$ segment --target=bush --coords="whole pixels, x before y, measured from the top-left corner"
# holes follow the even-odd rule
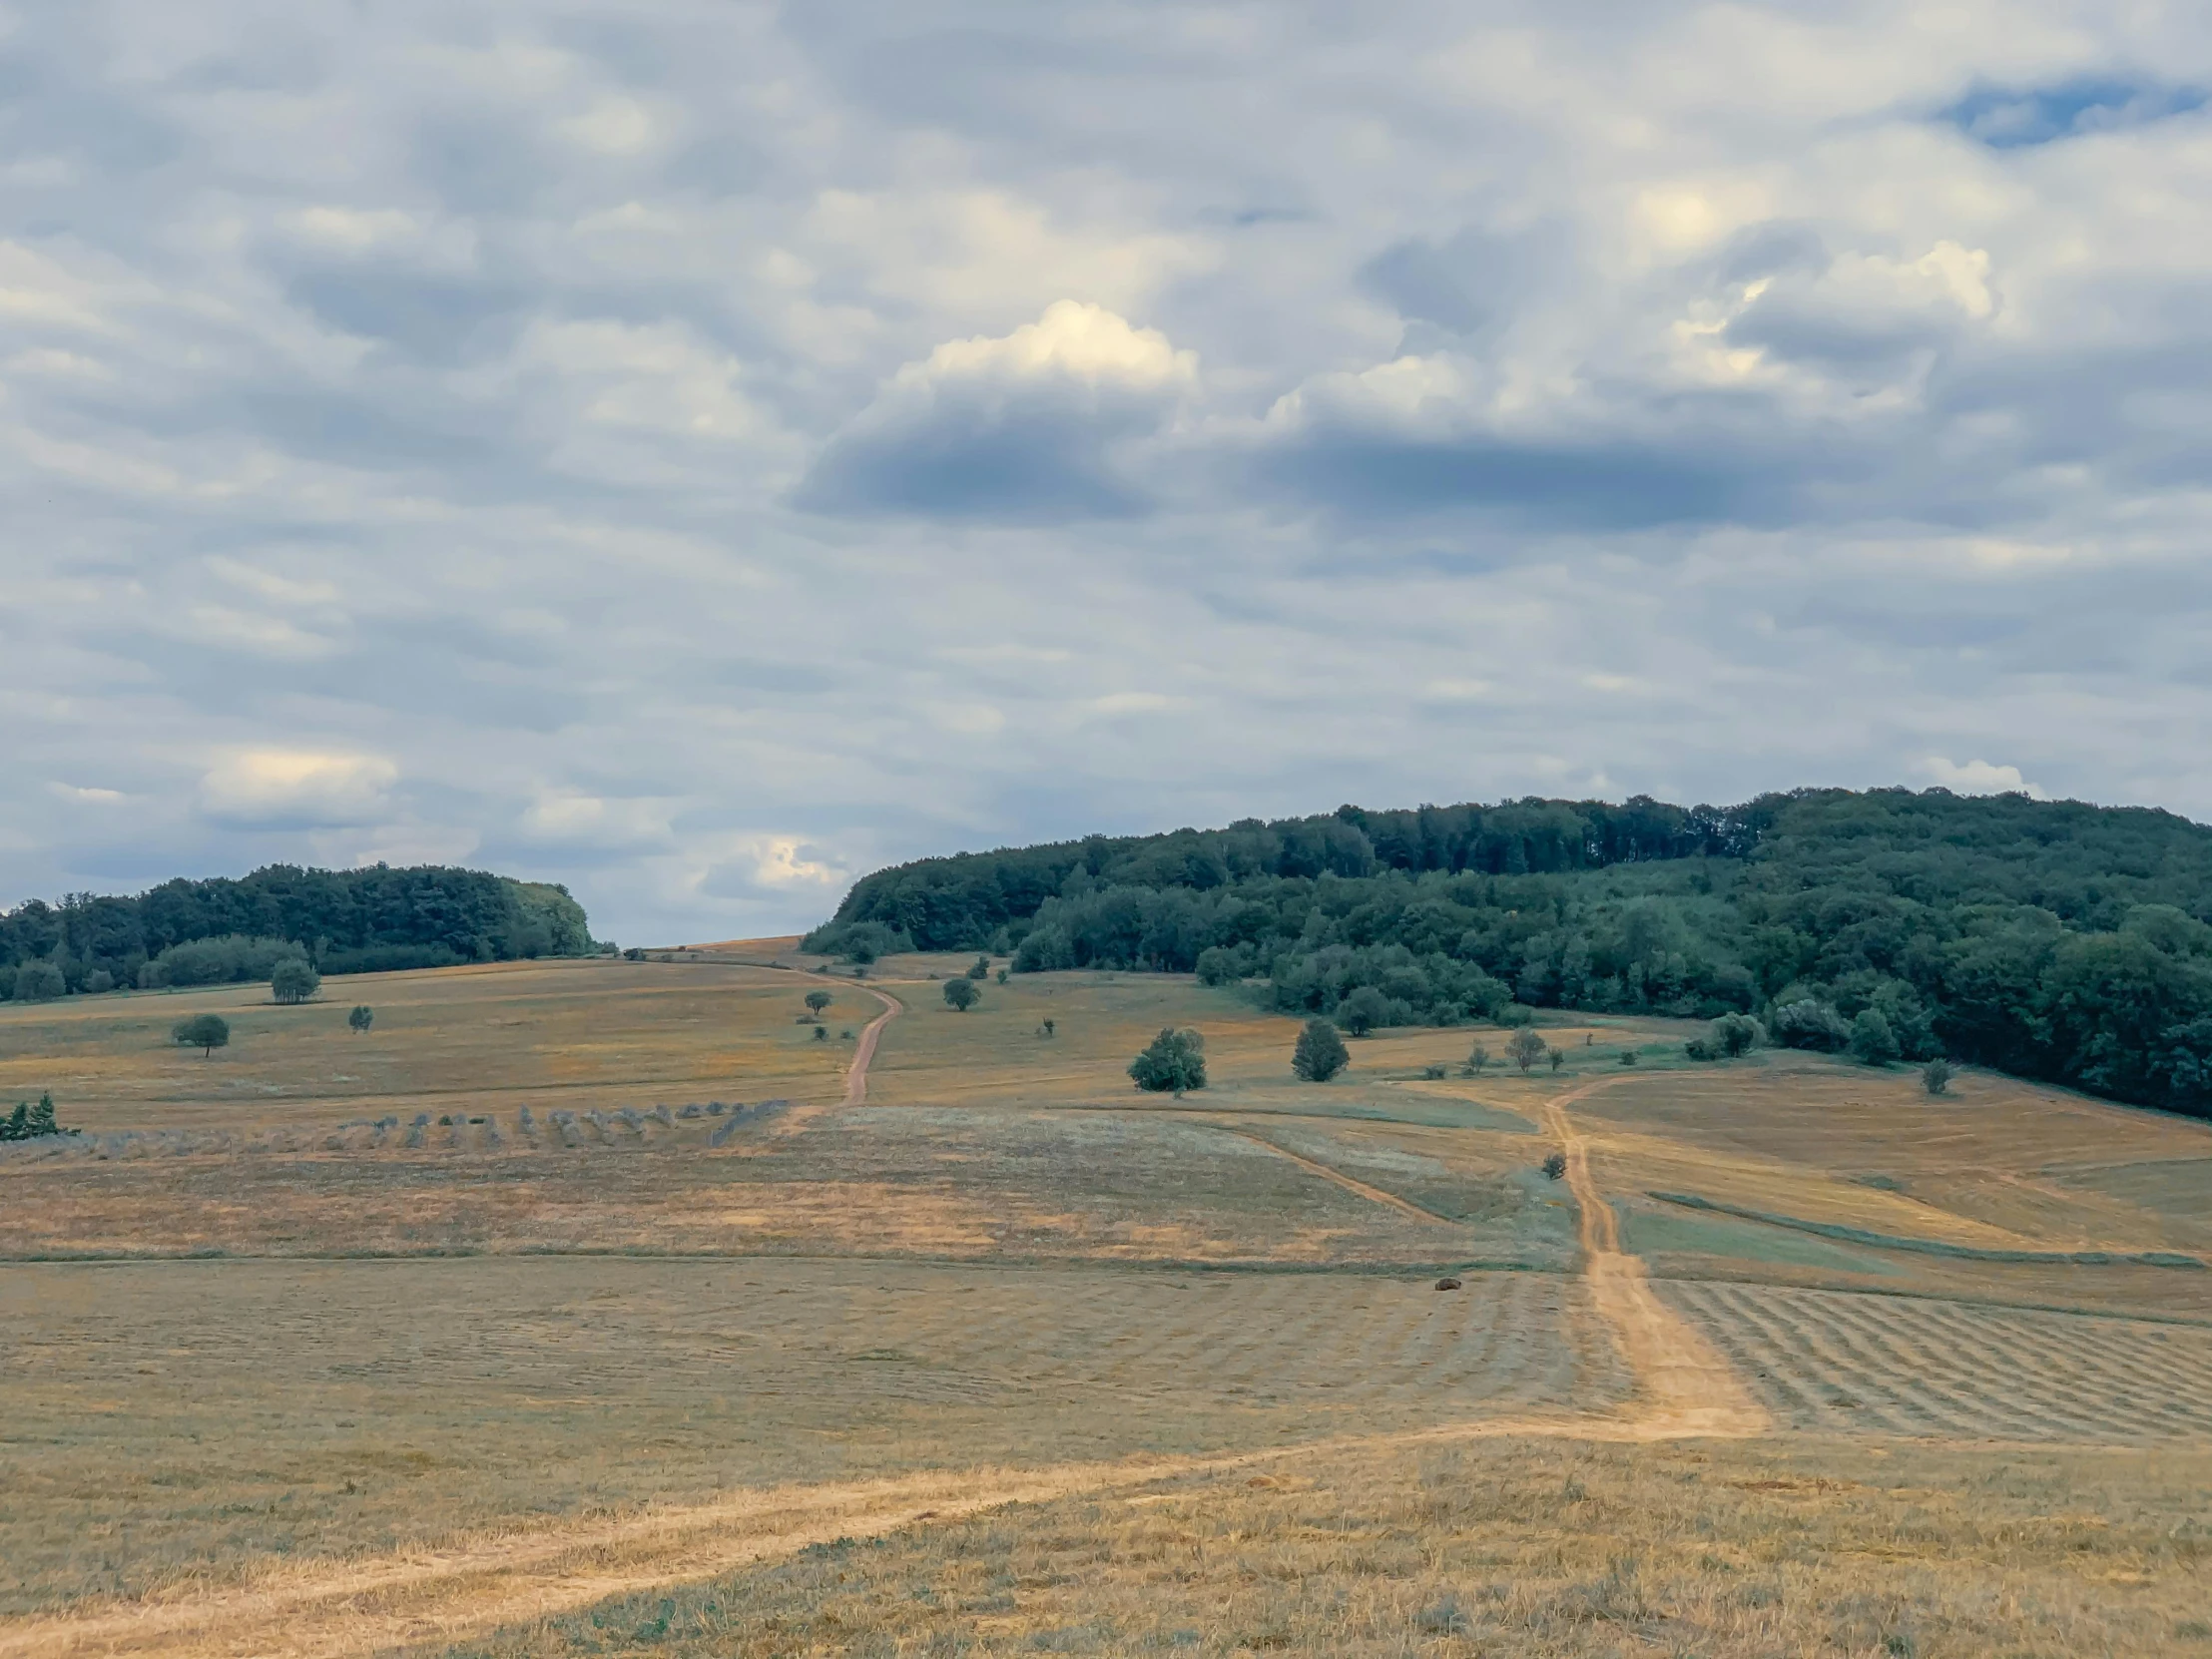
[[[1713,1061],[1721,1057],[1719,1049],[1710,1037],[1700,1037],[1688,1040],[1685,1044],[1685,1053],[1690,1060],[1701,1062]]]
[[[1722,1055],[1729,1058],[1738,1057],[1761,1045],[1766,1039],[1765,1031],[1758,1021],[1743,1013],[1730,1013],[1715,1022],[1710,1033],[1711,1040]]]
[[[1196,975],[1201,983],[1211,987],[1218,987],[1234,983],[1242,977],[1239,959],[1235,951],[1219,946],[1211,946],[1199,953],[1195,965]]]
[[[1869,1006],[1858,1015],[1851,1028],[1849,1046],[1851,1054],[1863,1063],[1882,1067],[1900,1057],[1900,1046],[1888,1021],[1879,1009]]]
[[[373,1010],[365,1005],[355,1005],[348,1014],[347,1024],[355,1034],[364,1033],[371,1028],[374,1019]]]
[[[1775,1040],[1787,1047],[1832,1052],[1842,1049],[1851,1041],[1852,1029],[1831,1006],[1807,997],[1776,1008],[1770,1022]]]
[[[979,955],[967,971],[967,978],[976,981],[982,981],[990,977],[991,965],[988,956]]]
[[[1378,1026],[1388,1022],[1390,1011],[1387,998],[1375,986],[1360,986],[1341,1002],[1336,1015],[1337,1023],[1357,1037],[1366,1037]]]
[[[115,985],[114,975],[108,970],[103,968],[93,970],[86,975],[82,987],[84,992],[90,994],[103,994],[112,990]]]
[[[997,983],[1003,985],[1008,982],[1011,971],[1009,967],[1002,967],[997,969],[994,976]]]
[[[1555,1180],[1562,1179],[1566,1171],[1567,1161],[1563,1152],[1555,1151],[1546,1156],[1542,1165],[1543,1173],[1549,1178]]]
[[[1922,1072],[1923,1086],[1930,1096],[1938,1096],[1946,1094],[1953,1075],[1952,1069],[1947,1060],[1941,1057],[1936,1057],[1927,1063]]]
[[[10,1116],[0,1119],[0,1142],[29,1140],[64,1133],[56,1124],[55,1109],[50,1093],[44,1093],[36,1105],[20,1101]]]
[[[1314,1019],[1307,1022],[1294,1049],[1293,1072],[1306,1081],[1325,1082],[1341,1072],[1349,1062],[1349,1053],[1335,1026],[1327,1020]]]
[[[1632,1067],[1638,1064],[1638,1054],[1635,1048],[1626,1048],[1621,1051],[1618,1057],[1619,1064],[1625,1067]]]
[[[311,998],[319,989],[320,977],[314,967],[302,956],[291,956],[277,963],[273,970],[271,984],[275,1000],[281,1004],[295,1005]]]
[[[66,983],[61,967],[49,960],[35,959],[21,963],[16,970],[13,991],[14,998],[19,1001],[44,1001],[61,997],[66,992]]]
[[[221,1016],[210,1013],[191,1017],[177,1023],[173,1030],[173,1041],[182,1046],[202,1046],[205,1059],[217,1048],[227,1046],[230,1039],[230,1026]]]
[[[278,961],[302,954],[299,944],[274,936],[228,934],[172,945],[151,960],[141,972],[142,986],[188,986],[270,980]]]
[[[1480,1076],[1493,1057],[1485,1045],[1478,1041],[1471,1048],[1463,1069],[1465,1075]]]
[[[980,994],[973,980],[963,975],[945,981],[942,992],[944,1001],[955,1011],[964,1012],[980,1000]]]
[[[1139,1089],[1154,1092],[1172,1092],[1176,1094],[1203,1089],[1206,1085],[1203,1036],[1195,1030],[1164,1028],[1127,1069]]]
[[[1039,1029],[1044,1037],[1051,1038],[1056,1034],[1056,1019],[1048,1016],[1042,1020]]]

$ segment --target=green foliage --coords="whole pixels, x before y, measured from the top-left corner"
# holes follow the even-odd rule
[[[978,982],[985,980],[989,977],[991,969],[990,958],[986,955],[979,955],[967,970],[967,977]]]
[[[228,1046],[231,1034],[229,1024],[221,1016],[211,1013],[204,1013],[178,1022],[173,1028],[173,1042],[183,1046],[198,1046],[203,1048],[205,1059],[215,1048]]]
[[[271,977],[273,997],[280,1004],[294,1005],[312,998],[319,990],[320,976],[304,956],[286,956],[276,964]]]
[[[1325,1082],[1337,1075],[1349,1063],[1350,1055],[1335,1025],[1326,1020],[1317,1018],[1307,1021],[1295,1046],[1292,1064],[1295,1075],[1308,1081]]]
[[[1480,1076],[1493,1058],[1487,1047],[1477,1040],[1471,1047],[1463,1069],[1466,1075]]]
[[[1127,1071],[1140,1090],[1180,1094],[1206,1088],[1203,1036],[1196,1030],[1165,1028],[1132,1062]]]
[[[914,939],[903,930],[870,919],[840,920],[817,929],[802,941],[802,950],[838,957],[863,967],[887,955],[910,952],[916,948]]]
[[[1359,986],[1340,1002],[1336,1016],[1337,1022],[1356,1037],[1367,1037],[1377,1026],[1392,1023],[1389,1000],[1375,986]]]
[[[1040,1030],[1045,1037],[1050,1038],[1056,1035],[1056,1021],[1053,1017],[1047,1016],[1041,1021]]]
[[[813,1036],[815,1041],[827,1041],[828,1036],[827,1027],[821,1024],[814,1024],[813,1029]]]
[[[43,1093],[36,1105],[20,1101],[11,1114],[0,1120],[0,1142],[29,1140],[68,1132],[57,1128],[55,1107],[50,1093]]]
[[[1946,1060],[1939,1056],[1927,1062],[1922,1071],[1922,1079],[1925,1091],[1933,1097],[1946,1094],[1953,1075],[1952,1068]]]
[[[998,984],[1004,985],[1010,978],[1010,968],[1003,967],[996,969],[995,979]]]
[[[1532,1027],[1524,1027],[1516,1030],[1507,1045],[1507,1056],[1524,1075],[1546,1054],[1548,1046]]]
[[[1638,1053],[1633,1047],[1621,1049],[1618,1058],[1618,1063],[1624,1067],[1635,1067],[1638,1063]]]
[[[64,973],[58,965],[48,960],[31,960],[20,964],[13,975],[13,993],[15,1001],[49,1001],[64,996],[67,987]]]
[[[1334,1016],[1362,989],[1382,998],[1376,1025],[1521,1020],[1524,1005],[1718,1019],[1732,1012],[1762,1016],[1777,1043],[1842,1051],[1861,1012],[1878,1009],[1905,1059],[1957,1057],[2122,1098],[2212,1116],[2212,831],[2166,813],[1940,792],[1821,790],[1772,795],[1729,809],[1534,801],[1382,813],[1348,807],[1323,817],[936,858],[873,873],[855,886],[820,939],[871,925],[930,949],[1010,945],[1016,972],[1087,967],[1201,972],[1210,984],[1252,981],[1262,1003],[1297,1017]]]
[[[980,1000],[980,993],[972,979],[962,975],[945,981],[942,992],[944,1001],[954,1010],[964,1012]]]
[[[373,1009],[365,1005],[355,1005],[348,1014],[347,1022],[350,1029],[356,1034],[366,1033],[371,1027],[374,1019]]]
[[[830,991],[819,987],[808,992],[804,998],[805,1004],[811,1012],[818,1015],[830,1006],[834,998]]]
[[[1546,1050],[1546,1058],[1554,1075],[1562,1068],[1566,1056],[1564,1050],[1556,1046],[1549,1046]]]
[[[96,968],[87,973],[80,988],[85,994],[104,994],[114,989],[116,981],[113,974],[106,968]]]
[[[1562,1179],[1566,1173],[1567,1161],[1563,1152],[1554,1151],[1546,1155],[1542,1165],[1543,1173],[1552,1180]]]
[[[1879,1008],[1871,1006],[1861,1011],[1852,1025],[1849,1043],[1850,1054],[1863,1063],[1878,1066],[1885,1065],[1899,1058],[1901,1053],[1900,1047],[1888,1021]]]

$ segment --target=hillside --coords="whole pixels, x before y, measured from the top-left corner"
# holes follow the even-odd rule
[[[2169,813],[1944,792],[1804,790],[1725,809],[1539,800],[1385,812],[1344,806],[1333,815],[928,858],[865,876],[807,947],[860,957],[897,948],[1009,950],[1018,972],[1085,966],[1196,972],[1210,982],[1246,981],[1274,1009],[1335,1015],[1355,996],[1377,1025],[1446,1024],[1511,1015],[1515,1005],[1710,1017],[1818,1002],[1847,1022],[1877,1009],[1908,1059],[1942,1053],[2137,1103],[2212,1115],[2212,830]]]
[[[0,999],[105,990],[112,987],[207,983],[266,974],[270,949],[287,943],[303,947],[328,974],[587,953],[593,948],[585,912],[564,887],[445,866],[391,867],[379,864],[343,872],[273,864],[241,878],[173,879],[134,897],[69,894],[56,904],[34,899],[0,915]]]

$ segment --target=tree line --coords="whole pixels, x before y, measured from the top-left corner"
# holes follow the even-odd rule
[[[270,977],[279,960],[302,955],[325,974],[593,952],[585,911],[564,887],[445,866],[391,867],[379,864],[343,872],[274,864],[241,878],[174,879],[133,897],[70,893],[55,904],[36,898],[0,915],[0,996],[34,999],[122,987],[236,982]]]
[[[834,952],[986,948],[1012,954],[1015,972],[1087,967],[1195,972],[1215,984],[1240,984],[1280,1011],[1381,1025],[1515,1021],[1533,1007],[1760,1017],[1781,1041],[1814,1048],[1887,1041],[1906,1060],[1948,1055],[2126,1100],[2212,1116],[2212,830],[2166,812],[1901,790],[1800,790],[1725,809],[1537,800],[1383,813],[1347,806],[1330,816],[929,858],[865,876],[807,947]]]

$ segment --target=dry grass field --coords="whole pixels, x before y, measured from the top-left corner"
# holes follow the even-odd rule
[[[967,959],[906,957],[823,979],[782,939],[693,948],[665,960],[526,963],[332,981],[312,1006],[277,1009],[256,988],[0,1006],[0,1093],[50,1089],[80,1140],[0,1152],[0,1654],[1133,1653],[1934,1654],[2212,1653],[2203,1492],[2212,1458],[2212,1129],[1970,1072],[1937,1101],[1912,1075],[1778,1053],[1691,1067],[1666,1021],[1547,1025],[1562,1066],[1463,1073],[1474,1030],[1379,1035],[1327,1086],[1290,1077],[1294,1023],[1178,977],[1076,973],[987,981],[967,1014],[940,997]],[[1206,1034],[1211,1086],[1179,1100],[1135,1094],[1127,1059],[1168,1023]],[[167,1045],[170,1023],[207,1007],[233,1020],[234,1046],[208,1059]],[[818,1041],[800,999],[818,984],[834,996]],[[370,1034],[344,1029],[353,1001],[377,1008]]]

